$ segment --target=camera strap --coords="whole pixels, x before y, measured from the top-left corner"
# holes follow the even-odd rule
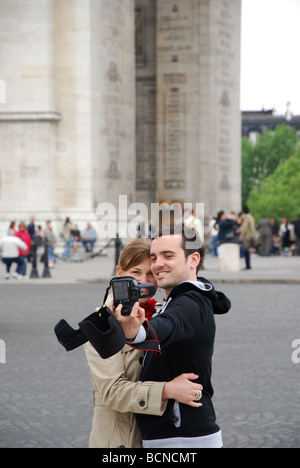
[[[104,306],[78,323],[79,329],[75,330],[62,318],[54,328],[55,333],[60,344],[64,346],[67,351],[70,351],[80,346],[89,341],[103,359],[105,359],[115,354],[123,348],[126,342],[124,331],[115,318],[112,313],[107,307]]]
[[[129,341],[126,341],[127,344],[134,349],[140,350],[143,351],[147,351],[154,352],[156,356],[160,356],[161,354],[161,350],[160,343],[159,341],[155,330],[148,320],[144,321],[143,325],[146,331],[146,340],[141,343],[139,343],[135,344]]]
[[[80,328],[76,330],[67,323],[65,319],[61,319],[56,325],[54,329],[55,333],[60,344],[64,346],[67,351],[70,351],[82,345],[88,341],[82,332]],[[95,312],[84,319],[85,320],[89,320],[95,322],[97,321],[97,316],[99,319],[99,314]]]
[[[146,351],[153,351],[157,355],[161,355],[160,345],[154,328],[149,323],[146,319],[144,325],[146,332],[146,340],[136,345],[126,341],[126,337],[122,328],[108,307],[104,305],[78,323],[79,328],[76,330],[69,325],[65,319],[61,319],[54,328],[54,331],[60,344],[68,351],[70,351],[84,344],[89,341],[103,359],[110,357],[120,351],[126,343],[130,346],[135,349]],[[105,293],[103,303],[105,305],[111,285],[109,285]]]

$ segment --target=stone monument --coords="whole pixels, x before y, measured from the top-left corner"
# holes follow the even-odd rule
[[[117,206],[120,194],[127,194],[128,204],[138,201],[150,207],[151,203],[178,200],[183,203],[204,203],[206,217],[215,214],[219,209],[240,210],[240,125],[239,90],[241,0],[92,0],[88,1],[62,0],[27,1],[2,0],[0,19],[0,61],[1,97],[5,89],[6,99],[0,100],[0,235],[4,234],[10,220],[28,220],[34,214],[39,225],[50,219],[57,232],[67,215],[83,229],[87,221],[97,221],[96,210],[100,203],[109,202]]]

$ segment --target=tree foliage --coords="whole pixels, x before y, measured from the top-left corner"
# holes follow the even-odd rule
[[[251,191],[250,195],[248,199],[248,205],[257,222],[263,215],[269,217],[274,216],[278,219],[282,218],[286,218],[291,221],[297,218],[300,213],[300,148],[286,160],[280,163],[272,175],[267,178],[261,187],[254,187]]]
[[[287,125],[278,125],[274,131],[268,129],[258,136],[257,143],[253,146],[247,137],[242,139],[242,204],[246,204],[252,188],[260,189],[266,180],[276,169],[280,163],[287,160],[295,151],[298,145],[298,139],[297,132],[291,127]]]

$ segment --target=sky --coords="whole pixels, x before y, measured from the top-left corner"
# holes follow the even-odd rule
[[[290,109],[294,115],[300,115],[300,0],[242,0],[241,62],[241,111],[249,110],[274,109],[280,114],[285,114],[287,101],[291,103]]]

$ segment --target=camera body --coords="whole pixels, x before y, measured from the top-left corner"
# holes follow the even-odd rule
[[[139,283],[135,278],[128,276],[124,277],[118,277],[112,278],[110,284],[113,290],[114,304],[115,309],[121,303],[123,306],[121,314],[125,316],[130,315],[133,305],[137,302],[142,298],[146,298],[155,295],[156,290],[154,284],[150,283]]]

